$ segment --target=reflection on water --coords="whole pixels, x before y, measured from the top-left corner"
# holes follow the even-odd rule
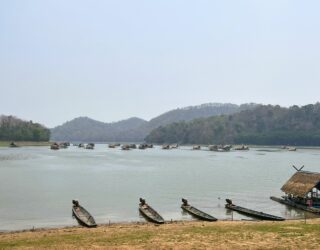
[[[142,197],[167,220],[188,220],[193,218],[189,215],[183,213],[181,207],[181,197],[187,198],[190,204],[219,219],[241,219],[249,219],[235,212],[231,214],[224,207],[226,198],[232,199],[235,204],[245,207],[287,218],[304,218],[304,212],[296,210],[270,200],[270,196],[282,196],[280,189],[284,182],[295,172],[291,165],[305,165],[308,171],[320,171],[318,165],[319,157],[315,150],[299,149],[295,152],[259,148],[246,151],[233,151],[226,153],[222,153],[205,150],[191,150],[187,147],[171,150],[163,150],[158,147],[152,149],[123,151],[118,149],[111,149],[103,145],[96,145],[96,150],[87,150],[75,147],[53,151],[45,147],[0,148],[0,230],[5,230],[64,225],[73,225],[77,222],[71,218],[71,200],[76,198],[93,215],[98,223],[144,220],[139,216],[138,209],[139,197]],[[315,215],[307,214],[307,219]]]

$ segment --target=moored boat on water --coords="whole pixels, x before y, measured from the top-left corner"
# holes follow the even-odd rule
[[[147,144],[139,144],[138,148],[141,149],[146,149],[147,148]]]
[[[130,150],[130,146],[127,144],[123,144],[121,147],[122,150]]]
[[[162,149],[170,149],[170,145],[168,144],[164,144],[163,146],[162,144]]]
[[[80,225],[88,227],[96,227],[97,225],[94,219],[90,213],[84,208],[81,206],[77,200],[73,200],[72,203],[73,203],[72,210],[72,214],[77,220]]]
[[[88,143],[85,148],[88,149],[94,149],[95,144],[93,143]]]
[[[192,206],[188,204],[188,201],[186,199],[182,198],[183,205],[182,203],[181,207],[182,209],[190,214],[195,217],[201,220],[212,221],[217,221],[217,218],[214,217]]]
[[[242,144],[241,146],[234,147],[234,150],[243,151],[249,150],[249,147],[245,145]]]
[[[59,150],[59,148],[60,148],[58,143],[53,143],[50,147],[50,149],[55,150]]]
[[[19,147],[15,142],[11,142],[9,145],[9,147],[14,148]]]
[[[285,218],[280,217],[265,213],[242,207],[234,205],[230,199],[226,199],[227,204],[224,206],[228,209],[236,211],[247,216],[257,218],[262,220],[266,220],[281,221],[285,220]]]
[[[156,211],[150,206],[146,203],[144,199],[140,198],[139,209],[139,210],[144,217],[148,220],[154,223],[161,224],[162,224],[165,222],[164,220],[157,211]]]

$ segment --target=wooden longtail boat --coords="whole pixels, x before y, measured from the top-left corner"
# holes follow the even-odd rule
[[[214,217],[192,206],[188,204],[188,201],[186,199],[182,198],[183,205],[182,203],[181,207],[182,209],[190,214],[195,217],[201,220],[212,221],[217,221],[217,218]]]
[[[154,223],[161,224],[163,224],[165,222],[163,218],[150,206],[146,203],[144,199],[140,198],[139,210],[144,217],[148,220]]]
[[[80,225],[88,227],[96,227],[97,225],[93,217],[92,216],[86,209],[79,205],[79,202],[75,200],[73,200],[72,203],[73,203],[72,210],[72,214],[77,220]]]
[[[224,206],[228,209],[233,210],[245,215],[263,220],[282,221],[286,219],[281,217],[280,217],[265,213],[253,210],[238,206],[234,205],[230,199],[226,199],[227,204]]]

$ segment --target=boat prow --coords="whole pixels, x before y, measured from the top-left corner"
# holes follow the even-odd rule
[[[77,220],[80,225],[87,227],[96,227],[97,225],[93,217],[86,209],[79,205],[79,202],[75,200],[73,200],[72,213],[73,215]]]
[[[183,205],[182,203],[181,207],[182,209],[198,219],[208,221],[217,221],[217,218],[214,217],[192,206],[188,204],[188,201],[186,199],[182,198]]]
[[[148,221],[159,224],[163,224],[165,222],[163,218],[161,217],[159,213],[146,203],[144,199],[140,198],[139,210],[140,212]]]

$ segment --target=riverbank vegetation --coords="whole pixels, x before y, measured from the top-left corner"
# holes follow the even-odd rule
[[[252,109],[246,110],[230,115],[224,115],[201,119],[197,119],[189,122],[179,122],[160,127],[152,131],[146,138],[146,142],[159,143],[203,144],[243,144],[266,145],[293,145],[316,146],[320,146],[320,102],[313,105],[308,105],[300,107],[294,106],[287,108],[269,105],[259,105]]]
[[[0,118],[0,141],[33,141],[38,142],[49,141],[50,137],[50,130],[38,123],[34,123],[31,121],[25,121],[15,117],[11,116],[6,116],[2,115]]]
[[[246,249],[318,249],[320,241],[320,219],[312,219],[314,220],[300,221],[271,222],[227,221],[220,221],[212,223],[208,222],[193,221],[187,222],[174,222],[158,226],[148,223],[117,224],[105,225],[92,229],[73,227],[58,229],[50,229],[11,233],[0,233],[0,249],[24,248],[33,249],[45,248],[54,249],[77,249],[81,248],[86,249],[92,248],[133,249]]]

